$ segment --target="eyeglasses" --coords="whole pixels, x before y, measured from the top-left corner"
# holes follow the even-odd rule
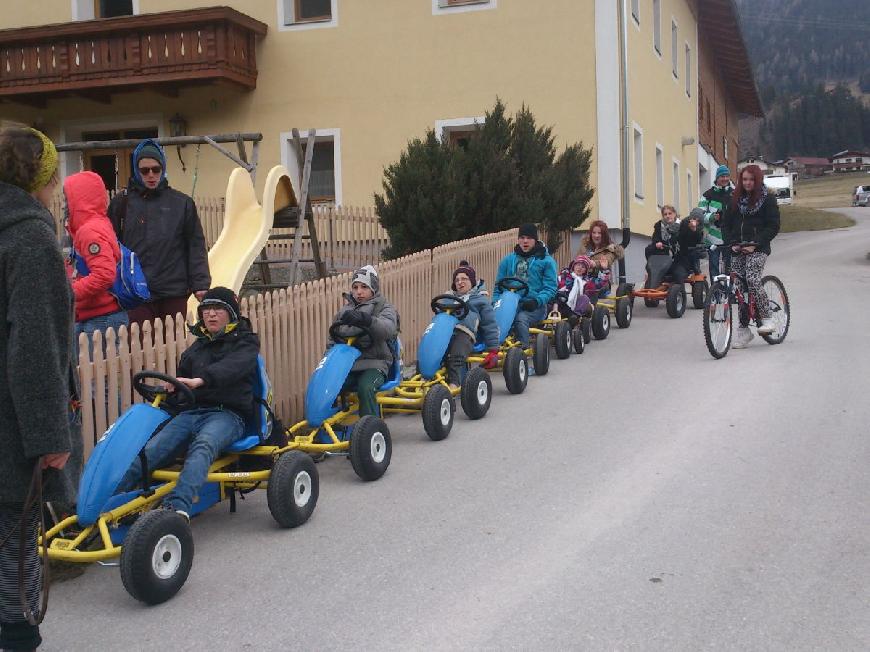
[[[151,167],[139,167],[139,173],[144,176],[150,173],[152,174],[159,175],[162,171],[162,166],[153,166]]]

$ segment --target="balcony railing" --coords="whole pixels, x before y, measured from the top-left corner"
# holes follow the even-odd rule
[[[265,36],[267,25],[228,7],[214,7],[4,30],[0,30],[0,98],[38,101],[70,93],[104,95],[121,90],[139,89],[150,86],[176,93],[178,87],[194,83],[226,81],[251,90],[256,86],[257,73],[255,49],[257,36]]]

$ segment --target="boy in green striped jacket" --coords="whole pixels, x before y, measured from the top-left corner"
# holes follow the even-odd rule
[[[730,203],[733,190],[730,177],[730,169],[725,165],[720,165],[716,171],[714,185],[703,194],[703,198],[699,203],[699,207],[705,211],[704,221],[705,235],[704,241],[709,249],[709,278],[711,279],[720,274],[720,259],[724,265],[722,272],[726,272],[730,265],[730,252],[724,247],[721,229],[721,220]]]

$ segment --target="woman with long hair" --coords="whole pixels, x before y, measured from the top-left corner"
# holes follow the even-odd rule
[[[624,258],[624,248],[620,245],[611,242],[609,231],[606,223],[600,219],[592,222],[587,233],[581,240],[581,249],[578,255],[585,255],[591,258],[599,271],[601,278],[607,282],[602,290],[600,296],[608,296],[610,288],[610,270],[616,261]]]
[[[723,217],[722,224],[723,242],[732,251],[731,267],[733,271],[745,278],[750,294],[754,297],[761,322],[757,332],[762,335],[772,333],[775,329],[770,312],[768,298],[762,286],[762,279],[767,258],[771,252],[770,244],[780,230],[780,215],[775,195],[766,189],[762,170],[756,165],[749,165],[741,170],[738,185],[733,193],[731,203]],[[754,337],[749,328],[749,311],[741,311],[740,321],[733,348],[745,348]]]

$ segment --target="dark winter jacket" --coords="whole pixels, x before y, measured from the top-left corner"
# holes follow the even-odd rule
[[[679,231],[677,239],[677,254],[674,258],[685,258],[691,253],[692,249],[703,243],[704,233],[703,226],[699,224],[698,228],[693,232],[689,227],[690,220],[686,219],[681,222],[679,226]]]
[[[501,260],[497,271],[496,286],[493,293],[493,302],[498,301],[501,292],[497,283],[504,278],[515,277],[523,279],[529,286],[528,297],[537,299],[539,306],[545,306],[554,301],[557,289],[557,266],[555,261],[541,241],[537,241],[535,246],[528,252],[523,252],[518,246],[510,253]],[[525,266],[525,273],[521,270]]]
[[[82,442],[78,414],[71,409],[71,399],[77,394],[74,371],[70,365],[72,337],[72,294],[65,271],[63,257],[56,238],[53,218],[46,209],[22,189],[0,182],[0,503],[21,504],[24,500],[36,459],[43,454],[71,452],[70,459],[63,470],[46,470],[44,496],[46,500],[72,504],[75,499],[82,459]]]
[[[193,391],[196,401],[196,407],[226,407],[247,419],[253,412],[253,379],[259,351],[259,338],[252,330],[250,321],[242,316],[238,322],[232,323],[220,335],[212,336],[201,321],[189,328],[197,340],[182,354],[176,376],[188,378],[201,378],[205,384]]]
[[[451,293],[464,300],[468,308],[468,313],[460,322],[456,328],[464,331],[476,340],[480,337],[487,349],[494,349],[499,347],[499,328],[495,318],[495,314],[486,289],[485,283],[482,279],[467,295],[462,295],[456,292]]]
[[[138,179],[138,169],[125,191],[115,196],[109,206],[109,216],[119,240],[138,256],[153,299],[187,296],[195,291],[208,289],[211,285],[205,240],[194,202],[191,197],[169,187],[166,177],[162,178],[157,188],[150,190]]]
[[[377,291],[371,300],[359,303],[349,294],[345,295],[346,303],[335,316],[333,323],[339,323],[343,314],[352,311],[359,311],[373,316],[368,335],[359,336],[359,330],[349,326],[343,326],[338,329],[340,335],[356,338],[354,344],[361,352],[361,356],[354,363],[351,371],[360,371],[368,369],[377,369],[387,376],[394,361],[393,345],[398,335],[399,321],[398,311]],[[327,345],[327,349],[334,345],[335,341],[329,338]]]
[[[111,224],[106,215],[107,199],[106,189],[101,178],[93,172],[81,172],[65,179],[64,188],[69,214],[67,228],[72,238],[75,251],[84,259],[89,271],[87,275],[79,276],[73,267],[72,285],[75,297],[75,319],[79,322],[120,311],[119,303],[109,291],[114,282],[121,257],[120,248]]]
[[[653,228],[651,244],[654,249],[657,243],[663,243],[663,247],[660,251],[657,247],[656,250],[665,253],[671,253],[676,248],[678,235],[680,230],[680,223],[676,221],[667,226],[667,232],[671,235],[668,241],[664,241],[662,230],[665,224],[662,219],[655,223]]]
[[[749,208],[745,213],[730,206],[724,215],[722,224],[723,238],[726,246],[741,242],[757,242],[757,251],[770,255],[771,251],[770,242],[778,234],[780,227],[780,214],[775,195],[771,193],[765,196],[758,206]]]

